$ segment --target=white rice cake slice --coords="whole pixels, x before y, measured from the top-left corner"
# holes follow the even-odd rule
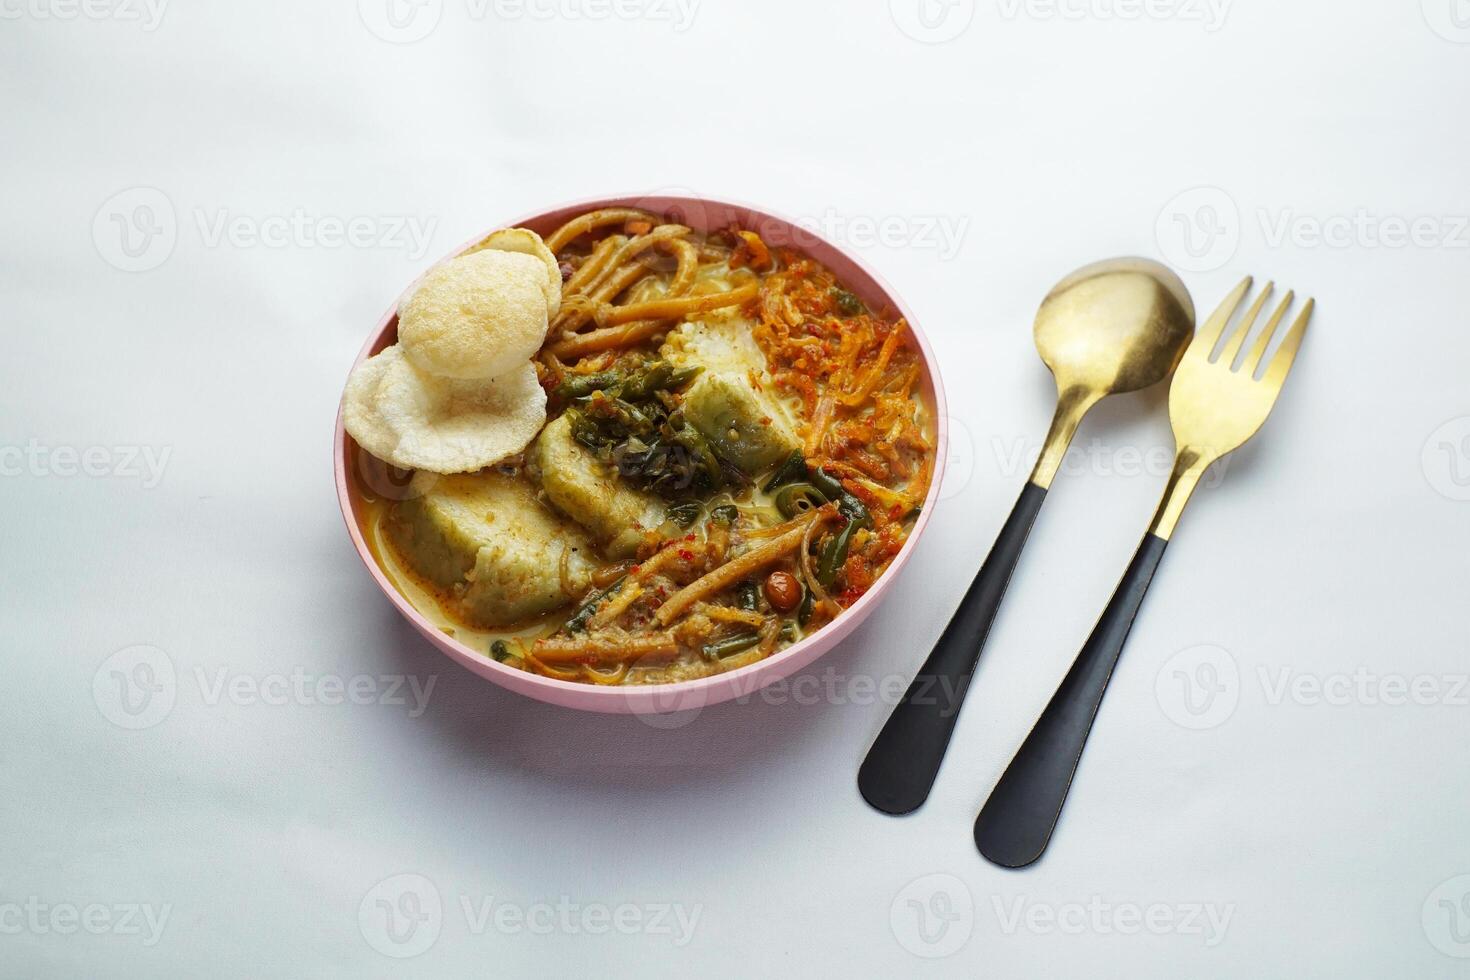
[[[569,604],[587,591],[595,561],[592,544],[579,529],[560,519],[537,499],[534,489],[522,479],[491,470],[479,473],[445,476],[418,472],[409,488],[416,494],[395,504],[387,526],[388,537],[404,563],[422,580],[435,588],[450,613],[468,625],[482,629],[518,624]]]
[[[776,466],[800,445],[788,409],[774,394],[765,358],[751,332],[752,324],[744,318],[732,316],[686,323],[671,333],[659,353],[676,366],[702,366],[704,370],[683,395],[684,417],[710,441],[717,452],[751,476]]]
[[[658,529],[664,523],[666,506],[656,496],[633,488],[622,482],[615,471],[573,438],[569,416],[562,415],[545,427],[529,451],[528,468],[554,506],[589,532],[610,559],[632,557],[648,531]]]

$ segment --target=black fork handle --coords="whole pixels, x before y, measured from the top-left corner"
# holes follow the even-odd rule
[[[926,800],[941,764],[982,649],[1030,531],[1048,491],[1028,481],[986,559],[939,640],[877,738],[859,770],[858,785],[863,798],[879,811],[896,815],[914,811]]]
[[[1062,683],[981,809],[974,826],[974,840],[983,857],[1009,869],[1023,867],[1039,859],[1050,841],[1110,678],[1167,544],[1166,539],[1150,533],[1145,536],[1103,614]]]

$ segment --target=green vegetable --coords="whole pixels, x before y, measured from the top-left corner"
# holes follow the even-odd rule
[[[809,621],[813,611],[814,605],[814,596],[811,590],[804,586],[804,592],[803,597],[797,611],[797,623],[804,627]]]
[[[724,472],[718,459],[704,436],[690,424],[680,419],[674,430],[673,440],[689,451],[701,467],[711,486],[716,489],[722,487],[725,481]]]
[[[775,498],[776,508],[788,519],[821,506],[827,502],[827,498],[810,483],[800,482],[788,484],[780,489]]]
[[[841,568],[847,557],[852,536],[858,526],[856,522],[851,519],[835,534],[830,537],[823,549],[817,566],[817,579],[824,586],[830,586],[835,580],[837,573]]]
[[[703,646],[700,652],[706,661],[716,661],[730,655],[747,649],[759,643],[759,635],[751,630],[733,634],[722,639]]]
[[[701,505],[697,502],[691,501],[670,506],[666,511],[666,517],[682,528],[689,528],[699,517],[702,510]]]
[[[623,575],[604,590],[595,590],[575,609],[572,615],[567,621],[564,628],[569,632],[574,633],[583,631],[601,601],[618,590],[627,577]]]
[[[738,608],[747,611],[756,611],[759,605],[758,587],[754,582],[747,580],[738,584],[736,588]]]
[[[627,377],[620,386],[619,391],[620,397],[632,401],[644,401],[654,397],[656,392],[680,388],[686,384],[703,370],[699,367],[689,367],[678,369],[663,361],[655,361]]]
[[[764,491],[768,493],[785,484],[807,480],[808,474],[806,462],[801,450],[795,450],[780,465],[763,487]]]
[[[790,620],[782,622],[779,633],[779,638],[788,642],[796,639],[799,632],[797,624]]]
[[[810,472],[810,482],[830,500],[837,502],[839,512],[851,522],[866,527],[872,527],[872,517],[866,506],[858,498],[847,492],[838,479],[822,468],[818,468]]]
[[[623,377],[616,371],[605,371],[588,375],[567,375],[555,391],[558,396],[567,400],[589,396],[593,391],[607,389],[617,384]]]
[[[864,311],[864,304],[855,294],[843,288],[834,286],[830,289],[830,293],[834,300],[840,312],[847,316],[855,316]]]
[[[508,645],[502,640],[496,640],[491,643],[490,650],[491,656],[498,662],[503,662],[513,655]]]
[[[840,481],[824,469],[819,467],[809,473],[809,482],[824,494],[829,500],[838,500],[845,491]]]
[[[680,388],[699,374],[702,368],[694,367],[676,369],[665,361],[654,361],[631,373],[625,374],[615,370],[608,370],[587,375],[567,375],[554,393],[563,400],[585,399],[597,391],[604,391],[625,402],[642,402],[653,398],[657,392]]]
[[[702,435],[685,420],[671,391],[685,385],[703,369],[697,367],[677,368],[660,360],[593,375],[569,376],[557,392],[572,404],[566,409],[574,440],[595,453],[600,461],[618,471],[620,477],[639,489],[649,490],[678,505],[692,494],[717,490],[735,475],[723,465]]]
[[[728,526],[734,524],[738,518],[739,514],[738,508],[732,504],[722,504],[712,509],[711,514],[711,518],[717,523]]]

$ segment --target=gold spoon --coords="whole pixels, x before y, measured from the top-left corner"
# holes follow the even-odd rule
[[[1293,363],[1316,304],[1310,298],[1270,359],[1266,351],[1295,298],[1290,291],[1267,322],[1238,369],[1234,366],[1273,288],[1268,284],[1233,329],[1230,322],[1252,283],[1249,277],[1240,283],[1204,325],[1198,338],[1189,346],[1170,386],[1169,408],[1176,444],[1176,462],[1153,521],[1106,609],[1053,697],[994,788],[976,820],[973,837],[981,854],[999,866],[1021,868],[1039,859],[1050,842],[1109,681],[1180,514],[1207,467],[1251,438],[1270,414]],[[1217,359],[1210,356],[1223,335],[1230,338]]]
[[[859,770],[858,783],[863,797],[874,807],[891,815],[912,812],[926,800],[938,771],[983,646],[1029,532],[1081,420],[1104,396],[1146,388],[1172,375],[1193,335],[1195,314],[1186,286],[1167,267],[1143,258],[1118,258],[1091,264],[1068,275],[1046,296],[1035,319],[1034,336],[1038,351],[1055,378],[1059,395],[1054,418],[1036,466],[989,554],[927,660],[883,728]]]

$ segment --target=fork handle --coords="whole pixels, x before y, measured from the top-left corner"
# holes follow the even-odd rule
[[[1028,481],[983,564],[945,630],[877,738],[859,770],[858,785],[864,800],[880,811],[898,816],[915,810],[926,800],[941,764],[982,649],[1030,531],[1048,491]]]
[[[1053,833],[1087,739],[1113,671],[1148,588],[1167,545],[1167,539],[1150,532],[1144,538],[1109,603],[1067,675],[988,798],[975,822],[974,838],[981,855],[996,864],[1013,869],[1030,865],[1042,855]]]

